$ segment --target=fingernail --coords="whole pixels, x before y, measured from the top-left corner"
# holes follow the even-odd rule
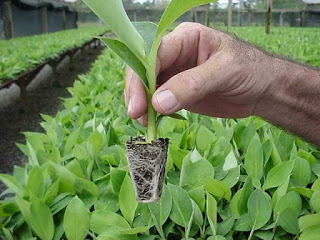
[[[130,98],[128,106],[128,116],[131,112],[132,110],[132,102]]]
[[[159,93],[158,93],[156,98],[160,106],[163,110],[163,111],[167,112],[173,109],[178,103],[178,102],[175,96],[172,92],[171,90],[166,90]]]

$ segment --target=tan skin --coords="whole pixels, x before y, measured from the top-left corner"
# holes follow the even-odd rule
[[[168,115],[183,109],[209,116],[227,118],[241,118],[254,115],[259,116],[304,138],[315,145],[320,146],[320,75],[319,70],[278,58],[264,52],[225,33],[194,23],[182,23],[174,31],[163,38],[158,54],[157,77],[158,88],[152,99],[153,108],[161,114]],[[127,67],[126,76],[125,101],[128,108],[128,115],[134,119],[138,119],[140,123],[146,126],[147,101],[143,86],[139,78],[131,69]]]

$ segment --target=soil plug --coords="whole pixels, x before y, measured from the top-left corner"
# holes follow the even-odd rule
[[[169,139],[165,139],[161,138],[157,140],[152,141],[151,143],[147,143],[144,137],[137,137],[127,142],[126,147],[127,155],[131,176],[133,181],[136,194],[137,200],[144,203],[156,202],[160,199],[162,192],[164,180],[167,158]]]

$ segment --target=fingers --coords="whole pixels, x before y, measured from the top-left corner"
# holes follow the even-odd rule
[[[195,68],[179,73],[170,79],[160,87],[158,89],[153,96],[152,103],[155,110],[161,114],[166,115],[172,114],[197,102],[203,99],[208,93],[214,89],[214,81],[210,81],[211,78],[210,73],[210,68],[211,64],[207,62]]]
[[[128,109],[128,116],[134,119],[139,119],[141,123],[145,123],[147,118],[142,116],[147,112],[147,99],[144,87],[139,77],[136,73],[132,72],[134,71],[128,67],[127,66],[126,75],[125,97],[125,99],[126,105]]]

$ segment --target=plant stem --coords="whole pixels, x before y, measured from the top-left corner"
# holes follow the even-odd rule
[[[157,135],[156,116],[156,112],[153,107],[152,104],[152,97],[156,90],[156,71],[155,73],[156,66],[154,66],[157,64],[152,62],[147,70],[148,84],[149,88],[149,92],[147,93],[148,105],[148,118],[147,137],[147,142],[150,142],[157,139]]]

